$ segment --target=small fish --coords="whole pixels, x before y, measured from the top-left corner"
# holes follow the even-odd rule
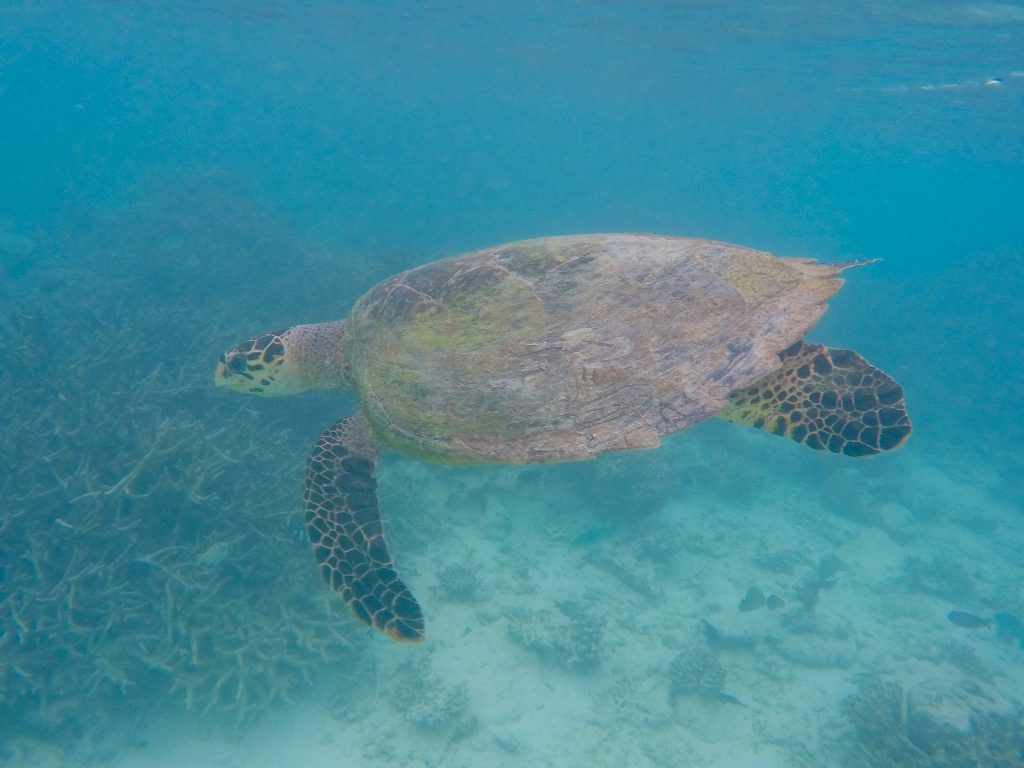
[[[599,542],[615,531],[614,527],[593,526],[586,529],[572,539],[570,545],[574,547],[589,547]]]
[[[216,566],[226,559],[230,550],[231,542],[216,542],[197,554],[196,559],[199,564],[210,567]]]
[[[971,629],[984,628],[989,628],[991,625],[991,621],[970,613],[954,610],[948,613],[947,617],[950,622],[959,627]]]
[[[766,599],[762,590],[755,586],[749,587],[745,596],[739,605],[740,612],[747,612],[755,610],[765,605]]]
[[[767,596],[766,603],[768,609],[774,611],[782,608],[786,605],[781,598],[774,594]]]

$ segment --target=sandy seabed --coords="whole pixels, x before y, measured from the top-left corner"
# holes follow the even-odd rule
[[[152,718],[142,731],[75,758],[33,741],[18,743],[8,765],[163,767],[364,766],[804,766],[881,764],[908,765],[935,734],[970,746],[978,717],[993,714],[1020,721],[1024,650],[992,626],[960,627],[946,618],[950,610],[968,611],[988,621],[996,611],[1020,615],[1024,600],[1024,515],[999,490],[995,469],[912,451],[852,465],[782,449],[770,437],[742,430],[713,452],[705,439],[679,440],[648,456],[663,467],[680,467],[686,481],[666,495],[637,495],[626,489],[606,502],[646,505],[639,516],[586,509],[587,491],[561,483],[548,469],[447,470],[402,459],[383,466],[381,481],[397,563],[423,604],[428,622],[428,643],[406,647],[369,637],[367,662],[358,670],[338,670],[305,697],[231,736],[194,719]],[[783,600],[781,608],[739,609],[750,587]],[[630,474],[613,460],[595,470],[607,479]],[[715,471],[730,455],[744,470],[730,477]],[[903,763],[891,744],[910,744]],[[886,712],[884,690],[897,709]]]

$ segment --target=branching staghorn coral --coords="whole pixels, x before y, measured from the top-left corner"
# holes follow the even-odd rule
[[[843,737],[841,743],[848,752],[843,763],[852,768],[947,768],[1017,768],[1024,763],[1024,712],[1017,706],[1008,711],[951,707],[950,702],[956,703],[956,691],[949,691],[950,699],[936,709],[914,707],[914,691],[908,695],[898,682],[871,680],[863,682],[856,692],[843,701],[841,708],[856,738]],[[955,726],[946,720],[947,715],[956,719],[959,714],[964,719]]]
[[[123,703],[146,704],[172,696],[189,710],[237,725],[262,712],[312,680],[325,664],[349,664],[362,651],[352,642],[352,623],[321,583],[309,557],[298,509],[305,444],[315,433],[293,435],[286,415],[268,420],[263,409],[211,391],[212,350],[245,330],[231,330],[230,305],[194,301],[156,302],[143,276],[100,282],[89,272],[91,259],[105,258],[111,245],[97,234],[95,242],[78,242],[83,266],[41,287],[25,278],[18,294],[8,283],[0,323],[0,551],[0,740],[23,731],[68,733],[68,718],[79,720],[82,733],[99,726],[85,722],[91,714]],[[106,221],[126,244],[169,227],[155,204],[125,220]],[[260,288],[255,284],[230,286],[237,299]],[[228,225],[203,231],[210,238],[232,236]],[[227,250],[231,243],[192,243],[188,247]],[[205,217],[224,212],[198,205]]]

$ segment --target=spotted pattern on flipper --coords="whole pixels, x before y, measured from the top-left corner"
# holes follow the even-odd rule
[[[719,415],[725,419],[750,425],[777,435],[788,437],[812,448],[852,456],[867,456],[894,449],[906,442],[912,427],[906,410],[902,389],[893,379],[853,351],[798,342],[781,353],[782,367],[751,386],[733,393],[729,399],[729,404]]]
[[[359,620],[402,642],[420,642],[424,636],[423,616],[417,601],[397,575],[385,542],[379,512],[376,479],[376,452],[364,416],[359,412],[325,430],[316,441],[308,459],[304,498],[306,524],[315,557],[325,578]]]

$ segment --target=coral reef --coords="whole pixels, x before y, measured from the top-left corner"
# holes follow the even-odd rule
[[[962,673],[978,680],[988,682],[992,679],[993,673],[972,647],[958,642],[949,641],[937,644],[935,656],[931,659],[934,663],[948,663]]]
[[[891,681],[871,680],[861,685],[857,692],[844,700],[841,707],[844,714],[862,740],[868,740],[896,733],[901,726],[903,718],[903,690],[901,684]]]
[[[669,668],[670,700],[674,701],[681,695],[697,695],[704,698],[717,700],[722,697],[726,679],[726,672],[714,652],[706,644],[693,644],[680,652],[672,661]]]
[[[49,734],[73,711],[80,715],[128,704],[137,712],[171,694],[187,709],[233,725],[257,715],[313,679],[325,663],[347,664],[362,651],[351,640],[345,611],[322,585],[300,533],[301,463],[316,426],[292,437],[288,418],[268,418],[269,410],[211,391],[210,372],[216,349],[246,332],[244,318],[231,316],[239,306],[260,306],[258,279],[231,284],[232,302],[213,301],[209,291],[233,273],[202,275],[202,264],[217,264],[213,258],[175,267],[182,254],[232,255],[233,270],[247,247],[257,250],[257,262],[274,250],[301,263],[300,255],[269,231],[264,217],[238,206],[229,210],[197,189],[177,207],[154,202],[114,214],[90,214],[62,240],[38,246],[49,253],[63,249],[76,256],[44,286],[23,280],[8,293],[0,320],[0,419],[5,426],[0,433],[0,573],[0,739]],[[187,213],[209,219],[205,226],[167,218]],[[275,285],[275,291],[302,293],[297,281]],[[128,267],[141,248],[147,255],[146,267]],[[147,270],[150,264],[169,277],[160,285]],[[100,727],[83,721],[81,731]]]
[[[561,603],[558,614],[552,611],[515,611],[509,616],[508,633],[513,641],[534,653],[545,662],[572,672],[586,672],[597,668],[600,663],[605,621],[602,617],[586,613],[573,603]]]
[[[454,564],[437,571],[437,577],[439,590],[449,601],[465,603],[473,603],[478,597],[482,587],[482,583],[478,567],[461,564]]]
[[[465,687],[461,685],[453,686],[447,685],[435,674],[428,672],[424,673],[414,670],[396,686],[393,692],[392,701],[395,707],[402,712],[407,720],[427,729],[441,729],[456,725],[460,730],[474,728],[476,720],[468,711],[468,696]]]
[[[844,701],[840,709],[857,736],[845,765],[858,768],[978,768],[1017,768],[1024,763],[1024,710],[1000,711],[976,707],[964,692],[951,687],[920,685],[906,696],[901,685],[891,681],[872,680],[862,684],[859,690]]]
[[[809,613],[813,612],[816,606],[822,590],[834,587],[837,574],[842,565],[841,561],[834,555],[829,555],[819,560],[813,572],[795,587],[794,593],[802,609]]]

